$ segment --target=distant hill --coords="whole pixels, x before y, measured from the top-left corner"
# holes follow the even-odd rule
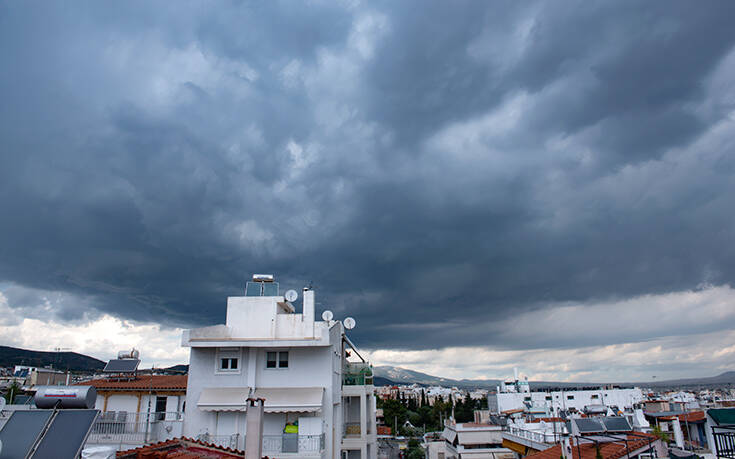
[[[59,352],[37,351],[23,349],[6,346],[0,346],[0,367],[13,367],[16,365],[23,365],[41,367],[45,367],[51,365],[56,369],[62,370],[81,371],[87,372],[104,369],[105,362],[89,356],[73,352]]]
[[[500,384],[501,380],[481,379],[463,379],[459,380],[439,377],[399,367],[385,366],[375,366],[374,371],[374,385],[416,384],[428,386],[448,386],[469,389],[474,388],[493,389]],[[735,384],[735,371],[729,371],[713,377],[690,378],[686,379],[649,382],[612,383],[618,386],[629,387],[635,386],[660,387],[701,386],[731,384]],[[572,388],[595,387],[605,384],[612,384],[608,382],[587,382],[575,383],[544,381],[529,381],[531,389],[552,388]]]

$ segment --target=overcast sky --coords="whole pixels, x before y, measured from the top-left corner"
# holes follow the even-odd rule
[[[735,205],[735,2],[654,2],[368,2],[327,0],[303,2],[1,2],[0,20],[0,343],[37,349],[68,347],[105,359],[126,346],[140,346],[145,365],[185,362],[189,353],[180,346],[180,329],[224,322],[226,297],[240,294],[253,272],[275,273],[282,289],[316,285],[318,309],[357,318],[353,338],[379,364],[396,365],[449,377],[506,377],[516,365],[532,379],[587,380],[645,380],[715,374],[735,368]]]

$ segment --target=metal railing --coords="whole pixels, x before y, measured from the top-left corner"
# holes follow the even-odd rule
[[[373,385],[373,376],[372,367],[366,363],[347,363],[343,370],[343,385]]]
[[[240,435],[236,433],[237,434],[225,435],[213,435],[206,433],[197,436],[196,439],[203,442],[217,445],[223,447],[235,449],[241,449],[241,445],[239,445],[239,441]]]
[[[716,457],[720,458],[735,459],[735,426],[712,426],[712,435],[714,444],[711,449],[715,454]]]
[[[309,453],[318,453],[324,449],[324,434],[316,435],[301,435],[295,434],[263,435],[263,454],[286,453],[298,453],[302,454]]]
[[[512,435],[536,442],[541,443],[553,444],[557,442],[561,436],[561,433],[556,434],[552,433],[539,432],[522,429],[514,426],[510,426],[507,432]]]
[[[118,411],[109,411],[100,414],[92,427],[87,443],[92,444],[142,444],[162,441],[182,435],[183,413],[178,412],[154,413],[141,413]]]
[[[320,453],[324,448],[324,434],[316,435],[300,435],[295,433],[292,434],[263,435],[263,454],[277,454],[292,453],[297,454]],[[245,435],[236,434],[228,435],[213,435],[205,433],[197,436],[196,439],[207,443],[235,449],[243,449],[245,442]]]

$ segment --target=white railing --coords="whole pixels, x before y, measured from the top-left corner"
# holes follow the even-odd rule
[[[235,449],[242,449],[242,445],[239,444],[240,434],[225,435],[221,435],[200,434],[195,439],[208,443],[214,444],[219,446],[224,447]]]
[[[539,432],[522,429],[514,426],[510,426],[508,430],[509,434],[529,440],[540,443],[556,443],[561,436],[561,433],[556,434],[552,433]]]
[[[309,435],[287,434],[282,434],[278,435],[263,435],[263,454],[286,453],[297,453],[301,454],[312,453],[318,453],[324,449],[324,435]]]
[[[160,413],[110,412],[100,413],[92,427],[87,443],[92,444],[139,445],[163,441],[182,435],[183,413],[174,412]]]

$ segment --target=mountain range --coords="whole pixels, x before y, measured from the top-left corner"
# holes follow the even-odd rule
[[[59,352],[37,351],[23,349],[6,346],[0,346],[0,367],[12,367],[16,365],[24,365],[41,367],[48,366],[62,370],[81,371],[98,371],[105,367],[105,362],[89,356],[73,352]],[[454,379],[435,376],[399,367],[387,366],[374,366],[374,385],[418,384],[425,386],[444,386],[468,389],[478,388],[487,389],[493,389],[500,385],[501,380],[493,379]],[[735,384],[735,371],[729,371],[716,376],[651,382],[616,382],[615,385],[622,386],[671,387],[716,385]],[[597,387],[611,382],[581,382],[577,383],[546,381],[529,381],[531,389],[552,388],[566,388]],[[188,365],[181,364],[164,370],[184,373],[188,371]]]
[[[386,366],[375,366],[374,371],[374,385],[411,384],[416,384],[428,386],[446,386],[469,389],[473,388],[494,389],[500,384],[502,380],[490,379],[452,379],[434,376],[400,367]],[[716,376],[646,382],[580,382],[528,381],[532,389],[551,388],[567,388],[598,387],[605,384],[613,384],[617,386],[675,387],[682,386],[701,386],[712,385],[735,384],[735,371],[729,371]]]
[[[100,370],[104,368],[105,362],[86,355],[73,352],[62,352],[36,351],[17,348],[6,346],[0,346],[0,367],[13,367],[16,365],[22,365],[38,367],[45,367],[49,366],[60,370],[81,371],[85,372],[90,371]]]

